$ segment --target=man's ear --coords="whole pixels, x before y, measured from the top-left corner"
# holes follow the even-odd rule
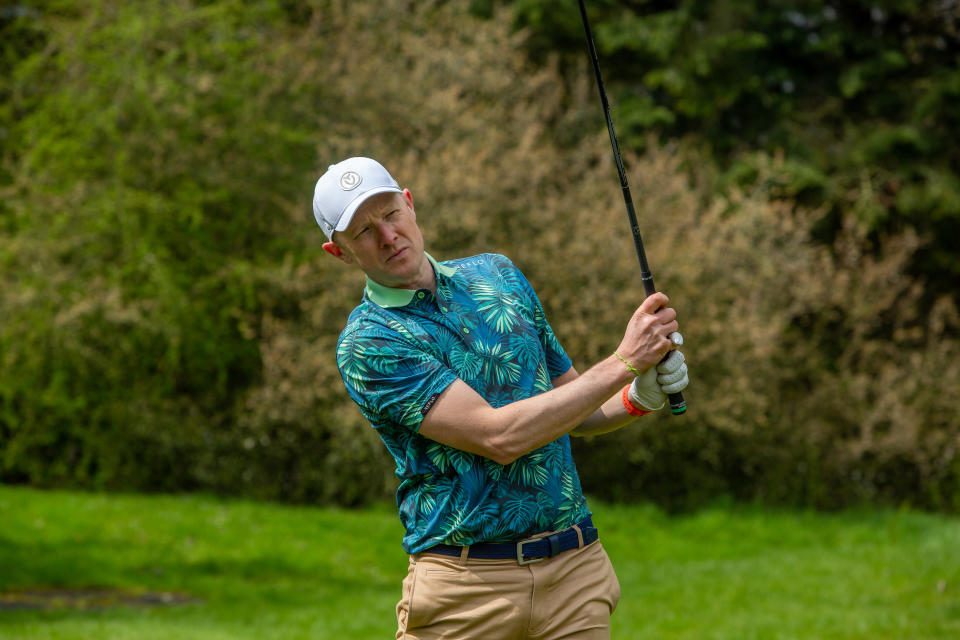
[[[321,246],[326,252],[335,257],[348,264],[352,263],[351,257],[346,253],[333,241],[329,241]]]
[[[411,194],[410,190],[405,188],[402,193],[403,197],[412,211],[414,210],[413,199],[412,192]]]

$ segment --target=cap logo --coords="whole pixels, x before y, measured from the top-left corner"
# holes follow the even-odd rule
[[[340,177],[339,184],[342,190],[348,191],[358,187],[362,180],[360,174],[354,171],[347,171]]]

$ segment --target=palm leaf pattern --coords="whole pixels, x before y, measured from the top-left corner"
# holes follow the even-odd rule
[[[558,506],[554,497],[547,492],[543,491],[536,495],[537,509],[536,519],[538,527],[542,530],[548,530],[557,518],[558,511]]]
[[[448,331],[446,332],[437,332],[432,335],[434,343],[440,353],[448,355],[458,350],[462,352],[466,351],[462,341],[457,335]]]
[[[507,525],[514,531],[528,531],[531,523],[535,521],[537,509],[537,501],[535,496],[525,491],[516,490],[508,493],[502,504],[502,517]]]
[[[501,334],[508,334],[517,321],[519,315],[511,299],[513,297],[509,289],[505,289],[499,286],[494,282],[477,282],[470,285],[470,290],[477,303],[477,307],[486,322],[492,326]]]
[[[452,471],[458,474],[465,474],[473,468],[476,456],[472,454],[450,447],[446,446],[432,440],[427,448],[427,455],[441,473],[447,473]]]
[[[533,452],[516,460],[507,467],[507,474],[509,479],[516,484],[520,485],[541,487],[545,485],[548,479],[548,472],[545,466],[542,465],[543,456],[537,452]]]
[[[436,497],[434,493],[426,491],[421,491],[416,494],[416,508],[419,513],[429,516],[434,512],[437,506]]]
[[[530,284],[507,258],[492,253],[447,262],[437,269],[436,298],[413,299],[403,307],[380,307],[367,297],[352,313],[338,343],[337,360],[348,393],[374,427],[394,459],[400,483],[397,500],[406,532],[403,544],[413,554],[441,541],[454,544],[516,540],[544,530],[563,528],[588,514],[567,435],[506,465],[425,438],[418,432],[425,408],[457,378],[469,384],[495,408],[550,390],[554,378],[567,371],[572,364],[557,340]]]
[[[470,453],[466,452],[450,447],[446,447],[447,451],[447,455],[454,470],[459,474],[466,474],[474,468],[476,456]]]
[[[485,476],[494,482],[498,482],[504,469],[504,466],[488,458],[482,458],[483,470]]]
[[[498,503],[498,509],[494,517],[489,518],[482,523],[482,527],[476,539],[478,539],[490,542],[506,542],[516,540],[518,537],[515,531],[506,520],[502,516]]]
[[[363,342],[357,333],[351,333],[338,345],[337,356],[342,376],[349,377],[354,384],[363,388],[365,378],[370,372],[369,364],[365,359],[361,349]]]
[[[534,384],[534,390],[538,392],[544,392],[553,388],[553,384],[550,378],[546,368],[542,363],[538,363],[536,373]]]
[[[568,525],[576,522],[585,507],[585,502],[575,468],[567,468],[561,476],[560,500],[558,509],[563,515],[564,523]]]
[[[548,468],[555,468],[565,463],[563,453],[563,449],[556,441],[542,447],[534,452],[531,453],[530,456],[535,456],[539,463]]]
[[[539,341],[527,334],[512,334],[507,339],[507,345],[511,353],[515,354],[516,361],[524,368],[536,368],[543,358],[543,349]]]
[[[447,447],[436,441],[430,441],[427,447],[426,453],[432,463],[441,474],[446,474],[451,468],[450,460],[447,454]]]
[[[369,350],[366,356],[369,362],[369,366],[378,373],[383,374],[393,373],[398,367],[397,361],[398,352],[390,345],[374,345]]]
[[[516,389],[508,387],[499,387],[501,388],[489,389],[485,394],[485,398],[490,405],[495,408],[499,408],[523,398],[528,397],[518,393]]]
[[[474,347],[481,360],[482,372],[484,378],[489,386],[499,386],[516,383],[521,375],[521,367],[514,359],[513,352],[504,348],[501,343],[492,344],[477,342]]]
[[[466,348],[462,345],[457,345],[449,351],[449,360],[453,368],[457,373],[460,378],[468,382],[479,377],[483,368],[483,360],[481,356],[475,352]]]

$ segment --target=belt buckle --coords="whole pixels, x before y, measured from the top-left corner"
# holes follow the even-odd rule
[[[526,565],[543,561],[546,558],[542,557],[536,558],[532,558],[529,560],[525,560],[523,556],[523,544],[528,543],[537,542],[537,540],[528,540],[524,541],[517,542],[517,559],[518,565]]]

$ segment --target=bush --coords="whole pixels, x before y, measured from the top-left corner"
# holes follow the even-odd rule
[[[588,444],[582,458],[594,483],[610,486],[617,497],[640,496],[655,486],[662,502],[680,508],[725,492],[741,498],[830,508],[860,502],[908,502],[926,507],[955,509],[960,505],[957,445],[960,434],[955,397],[948,391],[960,381],[957,309],[949,296],[938,298],[931,314],[922,313],[923,284],[904,269],[922,241],[910,232],[875,242],[849,212],[833,247],[825,247],[810,233],[818,212],[791,207],[763,189],[711,199],[705,207],[683,180],[678,157],[653,153],[634,173],[646,198],[641,216],[660,285],[673,295],[680,312],[692,374],[687,417],[659,417],[640,427],[640,437],[627,431]],[[776,175],[763,175],[761,184],[777,183]],[[623,240],[617,255],[631,251]],[[622,460],[626,451],[626,468],[609,460]],[[630,290],[624,281],[613,290]]]
[[[825,210],[817,222],[818,236],[831,244],[845,214],[856,209],[861,223],[880,233],[897,234],[908,228],[925,237],[924,251],[916,253],[906,267],[923,278],[929,295],[923,302],[926,312],[936,297],[951,293],[958,304],[956,284],[960,274],[956,237],[960,237],[960,155],[954,141],[960,129],[960,8],[954,3],[808,0],[800,3],[762,2],[755,0],[648,2],[589,2],[594,34],[614,105],[624,148],[641,149],[652,133],[664,140],[693,139],[722,168],[716,189],[731,182],[745,188],[755,176],[754,165],[785,154],[775,195]],[[515,21],[533,30],[529,48],[534,57],[549,50],[579,61],[584,57],[583,31],[576,10],[558,10],[553,0],[511,0]]]
[[[566,118],[557,74],[527,69],[504,20],[488,24],[466,18],[463,6],[437,4],[318,2],[290,11],[284,3],[125,3],[65,3],[35,19],[50,45],[17,63],[7,125],[15,144],[5,153],[7,228],[0,250],[4,264],[2,353],[5,375],[0,383],[0,437],[3,443],[2,478],[36,484],[171,490],[202,488],[289,499],[357,503],[388,494],[391,481],[385,453],[342,389],[333,356],[336,336],[360,293],[361,280],[343,273],[319,248],[324,239],[309,213],[312,184],[328,163],[351,154],[380,157],[418,193],[431,193],[431,208],[461,212],[432,226],[433,251],[506,248],[491,219],[520,209],[509,194],[556,189],[564,178],[536,161],[538,153],[551,153],[542,123]]]
[[[642,293],[605,134],[595,96],[584,64],[564,81],[556,60],[532,66],[520,52],[527,34],[510,32],[506,15],[477,20],[461,2],[271,2],[64,2],[30,19],[44,46],[16,61],[1,118],[9,141],[3,152],[0,325],[0,480],[40,485],[153,490],[210,490],[258,497],[354,505],[386,497],[394,487],[388,456],[343,389],[333,358],[336,337],[361,294],[362,278],[322,252],[323,236],[309,212],[313,182],[329,163],[351,155],[377,156],[413,193],[430,252],[439,259],[492,250],[510,255],[535,285],[558,334],[581,370],[611,352]],[[715,179],[691,150],[651,143],[645,157],[627,159],[656,280],[680,310],[692,372],[687,418],[654,417],[612,436],[576,443],[589,492],[687,507],[721,494],[830,507],[858,500],[902,500],[943,509],[958,507],[958,427],[950,391],[959,384],[956,307],[942,298],[927,316],[917,311],[924,283],[904,274],[903,263],[924,239],[907,234],[882,238],[875,248],[849,212],[832,247],[812,242],[809,229],[817,213],[794,207],[768,186],[783,182],[783,165],[757,163],[753,190],[721,198],[707,191]]]

